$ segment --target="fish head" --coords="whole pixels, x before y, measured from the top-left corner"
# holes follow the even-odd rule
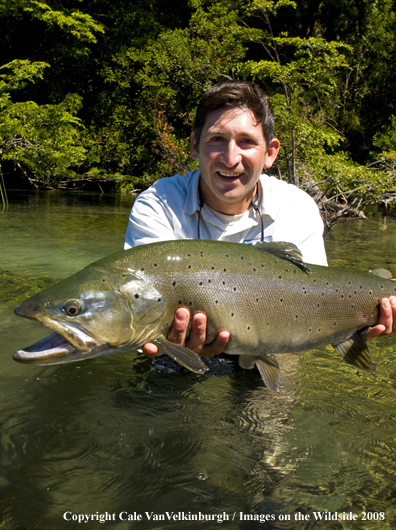
[[[16,361],[40,364],[58,364],[85,359],[114,352],[129,344],[131,349],[139,347],[146,332],[152,323],[163,313],[165,305],[161,294],[147,282],[128,272],[121,273],[113,270],[103,270],[90,266],[67,279],[26,300],[15,308],[15,313],[20,316],[37,321],[54,331],[52,335],[22,350],[18,350],[13,356]]]

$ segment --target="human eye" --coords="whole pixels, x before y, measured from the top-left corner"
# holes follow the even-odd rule
[[[256,141],[252,138],[246,137],[241,139],[241,143],[246,145],[249,146],[254,146],[256,145]]]

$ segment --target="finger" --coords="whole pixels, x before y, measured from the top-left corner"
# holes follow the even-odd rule
[[[223,353],[227,345],[228,341],[230,337],[230,332],[226,330],[222,330],[218,335],[214,341],[210,344],[206,345],[202,351],[200,352],[200,356],[203,357],[214,356]]]
[[[392,332],[393,324],[393,318],[391,302],[386,298],[381,300],[380,305],[380,314],[378,324],[367,331],[366,335],[368,342],[379,336],[383,335],[387,335]],[[393,302],[396,307],[396,298]]]
[[[190,314],[187,308],[179,308],[176,312],[172,326],[168,334],[167,339],[171,342],[181,345],[185,344],[187,330],[190,318]]]
[[[143,351],[146,356],[150,358],[154,358],[158,353],[159,351],[156,345],[151,343],[146,343],[143,347]]]
[[[392,332],[395,333],[396,333],[396,298],[395,296],[391,296],[389,299],[391,307],[392,313]]]
[[[374,339],[382,335],[386,328],[384,327],[386,326],[378,325],[367,330],[366,335],[367,342],[369,342]]]
[[[201,352],[205,345],[207,320],[205,313],[196,313],[193,317],[192,321],[192,325],[189,339],[186,343],[187,347],[197,353]]]

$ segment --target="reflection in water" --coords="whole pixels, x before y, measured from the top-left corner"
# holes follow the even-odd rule
[[[190,520],[149,521],[144,512],[162,515],[171,512],[189,514],[229,514],[223,527],[246,530],[265,527],[273,529],[316,528],[395,528],[395,465],[393,456],[396,431],[395,397],[396,347],[394,338],[381,339],[370,347],[378,364],[376,374],[364,375],[344,363],[330,347],[297,355],[278,355],[284,385],[279,395],[266,390],[256,370],[242,370],[228,359],[210,359],[211,371],[204,377],[189,373],[166,358],[153,361],[132,353],[61,366],[43,367],[20,365],[11,360],[12,352],[49,334],[38,325],[11,314],[17,299],[41,286],[40,282],[66,277],[83,266],[122,247],[131,198],[47,193],[22,197],[22,203],[11,202],[10,210],[0,215],[0,271],[7,271],[7,278],[0,276],[0,317],[2,368],[0,391],[0,528],[12,530],[104,527],[97,519],[86,523],[64,520],[63,514],[115,514],[116,519],[105,524],[115,529],[196,528],[198,523]],[[385,267],[396,273],[395,218],[382,219],[377,213],[367,222],[355,221],[336,226],[327,241],[330,265],[358,269]],[[365,511],[371,514],[370,521],[315,521],[314,512],[359,514]],[[134,514],[143,514],[140,522],[120,520],[119,513]],[[216,521],[205,521],[199,527],[211,529],[219,526]],[[296,522],[294,518],[299,511],[305,519]],[[260,522],[259,517],[269,516],[267,523]],[[375,521],[384,512],[385,520]]]

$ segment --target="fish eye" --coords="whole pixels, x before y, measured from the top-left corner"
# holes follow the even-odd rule
[[[75,300],[71,300],[67,302],[66,303],[63,307],[64,313],[65,311],[67,315],[72,316],[77,316],[82,310],[82,308],[80,302]]]

